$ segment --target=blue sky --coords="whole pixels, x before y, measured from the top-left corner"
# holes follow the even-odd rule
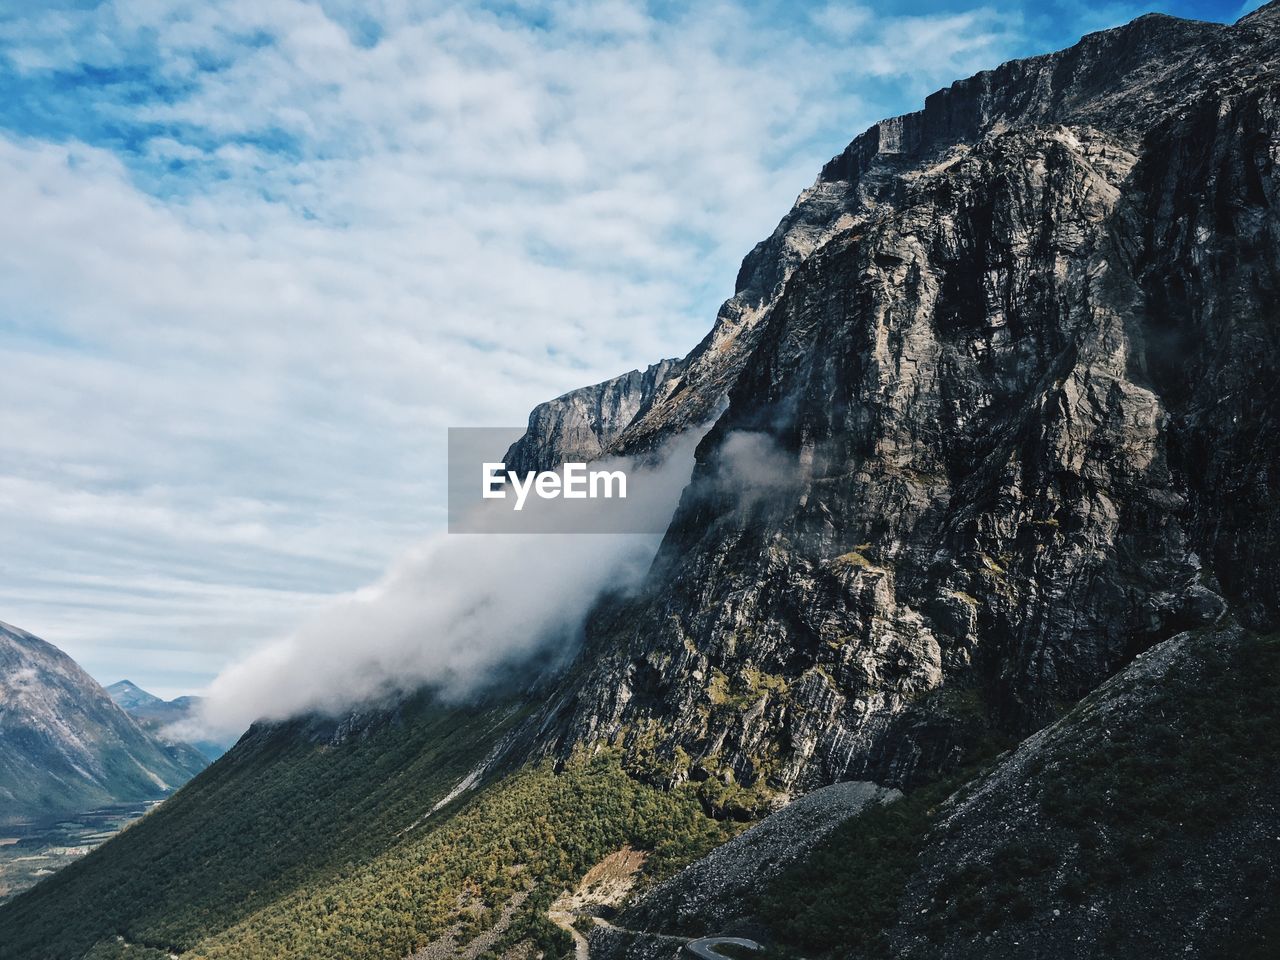
[[[707,329],[745,251],[767,234],[824,162],[873,120],[916,108],[930,90],[1013,57],[1048,51],[1154,8],[1142,3],[914,3],[885,8],[847,4],[420,3],[266,0],[7,3],[0,4],[0,194],[0,364],[4,365],[0,475],[0,617],[63,646],[104,683],[126,676],[166,696],[199,689],[221,670],[357,591],[442,527],[445,428],[520,423],[534,402],[692,347]],[[1162,12],[1233,21],[1240,4],[1176,2]]]

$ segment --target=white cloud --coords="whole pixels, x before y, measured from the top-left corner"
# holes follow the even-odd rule
[[[626,534],[480,533],[467,536],[438,534],[406,552],[376,584],[328,606],[291,637],[258,649],[220,674],[213,683],[192,730],[217,737],[237,733],[259,718],[280,719],[308,711],[332,712],[430,687],[448,698],[462,698],[510,676],[504,668],[513,668],[525,682],[540,671],[566,663],[576,650],[586,614],[603,591],[626,593],[641,578],[658,546],[660,536]],[[534,505],[553,509],[552,529],[569,519],[595,516],[597,524],[622,507],[637,529],[661,529],[671,515],[688,480],[699,435],[689,435],[670,443],[652,468],[612,459],[606,466],[627,473],[630,502],[562,501]],[[507,530],[512,513],[488,514],[475,529]]]

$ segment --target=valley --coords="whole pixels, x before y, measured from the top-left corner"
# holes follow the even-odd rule
[[[52,824],[36,825],[11,825],[0,830],[0,902],[7,900],[88,853],[143,816],[160,801],[146,801],[139,803],[108,807],[72,816]]]

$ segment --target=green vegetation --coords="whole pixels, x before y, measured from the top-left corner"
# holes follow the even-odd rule
[[[570,938],[545,917],[552,902],[602,858],[628,844],[651,851],[644,868],[647,878],[662,877],[727,839],[724,829],[705,816],[689,790],[662,791],[636,782],[625,774],[615,751],[575,757],[558,773],[548,764],[525,769],[476,797],[452,818],[325,882],[313,883],[199,945],[192,955],[203,959],[342,960],[404,957],[459,924],[461,942],[493,923],[516,894],[526,895],[493,952],[524,940],[553,957],[572,952]]]
[[[942,801],[968,776],[961,774],[913,792],[896,801],[875,806],[837,827],[805,860],[790,868],[759,894],[754,909],[786,949],[809,955],[835,953],[874,956],[888,956],[883,933],[896,919],[899,900]]]
[[[644,877],[663,876],[725,840],[727,829],[705,815],[691,786],[665,792],[626,776],[616,750],[571,758],[558,773],[549,764],[521,770],[422,819],[521,716],[511,709],[445,709],[423,701],[402,710],[396,721],[335,744],[288,728],[235,750],[175,798],[103,847],[0,910],[0,957],[28,960],[156,960],[172,951],[192,960],[326,960],[400,959],[446,933],[462,944],[495,924],[506,906],[510,922],[490,953],[525,940],[554,958],[572,950],[568,935],[545,918],[550,903],[596,862],[626,844],[649,851]]]
[[[712,667],[711,676],[706,688],[707,697],[714,707],[733,706],[733,698],[730,692],[730,684],[728,676],[717,668]]]
[[[1250,637],[1225,652],[1207,642],[1189,664],[1171,672],[1157,691],[1142,698],[1140,708],[1101,718],[1086,701],[1077,710],[1082,747],[1046,769],[1032,769],[1040,783],[1039,802],[1042,823],[1062,837],[1053,847],[1043,840],[1012,840],[996,848],[987,863],[970,863],[946,879],[934,893],[939,909],[930,922],[939,935],[945,929],[989,930],[1030,915],[1029,882],[1055,880],[1058,895],[1069,902],[1081,903],[1089,891],[1108,888],[1155,869],[1175,872],[1181,867],[1183,840],[1208,836],[1251,802],[1251,795],[1273,780],[1280,758],[1280,639]],[[1060,850],[1065,848],[1076,852],[1064,862]]]
[[[100,942],[86,955],[85,960],[170,960],[170,955],[164,951],[129,944],[119,937]]]
[[[779,698],[785,698],[788,692],[788,685],[783,677],[763,672],[753,667],[745,667],[733,680],[714,666],[706,690],[708,698],[714,708],[727,712],[739,712],[755,705],[767,694]]]
[[[998,576],[1002,576],[1006,574],[1007,558],[1002,558],[1006,562],[1002,564],[985,552],[980,552],[978,556],[984,567],[989,572]]]
[[[885,568],[871,561],[859,550],[854,550],[834,558],[834,563],[837,567],[858,568],[883,572]]]
[[[711,775],[693,785],[694,794],[708,814],[718,820],[729,820],[746,823],[764,816],[770,812],[775,795],[765,782],[765,777],[762,773],[749,785],[741,783],[734,778],[731,771],[718,768],[718,757],[708,757],[699,764],[702,769],[712,768]]]
[[[18,841],[9,843],[0,842],[0,903],[31,887],[44,876],[80,858],[85,850],[99,845],[144,814],[154,802],[147,802],[88,811],[51,825],[41,825],[19,828],[8,827],[0,829],[0,833]]]
[[[237,922],[317,877],[332,875],[381,851],[466,775],[520,715],[512,708],[444,708],[421,697],[405,705],[391,721],[333,744],[325,733],[293,724],[263,734],[233,750],[154,811],[99,848],[0,908],[0,958],[18,960],[66,960],[82,957],[96,942],[122,935],[128,943],[178,951],[190,949],[204,937]]]
[[[651,722],[641,730],[634,732],[624,730],[612,744],[622,758],[622,766],[627,774],[643,783],[664,788],[678,782],[682,791],[696,798],[708,816],[715,820],[743,822],[757,819],[770,811],[774,795],[766,783],[771,761],[769,756],[756,758],[756,775],[749,785],[738,782],[732,770],[722,765],[722,759],[716,754],[694,761],[683,748],[677,746],[669,752],[665,746],[672,738],[671,731],[659,723]],[[759,693],[750,702],[759,702]]]
[[[980,745],[988,735],[990,708],[980,686],[955,681],[946,683],[926,695],[929,709],[949,718],[956,724],[958,733],[965,734],[975,745]]]

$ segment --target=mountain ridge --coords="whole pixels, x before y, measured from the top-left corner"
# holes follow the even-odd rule
[[[135,723],[83,669],[57,647],[17,627],[0,623],[0,794],[5,802],[0,808],[0,823],[47,820],[108,805],[160,798],[178,788],[207,764],[191,748],[159,741]]]
[[[1143,649],[1181,629],[1212,620],[1228,602],[1259,630],[1275,622],[1273,565],[1278,521],[1269,497],[1275,457],[1254,438],[1274,422],[1275,341],[1267,320],[1276,306],[1274,165],[1255,145],[1275,132],[1276,15],[1274,6],[1234,28],[1154,16],[1086,38],[1070,50],[1005,65],[930,96],[923,111],[876,125],[824,169],[825,198],[847,219],[788,273],[755,328],[725,409],[699,447],[698,462],[641,596],[595,612],[577,673],[561,686],[559,750],[621,736],[637,750],[653,728],[667,758],[690,758],[668,778],[696,777],[782,796],[848,777],[905,785],[956,763],[971,735],[952,717],[944,690],[975,701],[982,720],[1022,734],[1037,728]],[[789,487],[761,496],[733,475],[746,441],[761,446],[746,472],[765,460],[784,461]],[[658,436],[633,420],[614,445],[625,452],[630,435]],[[742,275],[761,276],[765,249],[757,246]],[[1235,465],[1252,456],[1259,471],[1245,477]],[[1246,402],[1228,414],[1218,402],[1225,396]]]
[[[163,699],[143,689],[126,678],[108,685],[104,688],[116,703],[124,709],[136,708],[164,703]]]

